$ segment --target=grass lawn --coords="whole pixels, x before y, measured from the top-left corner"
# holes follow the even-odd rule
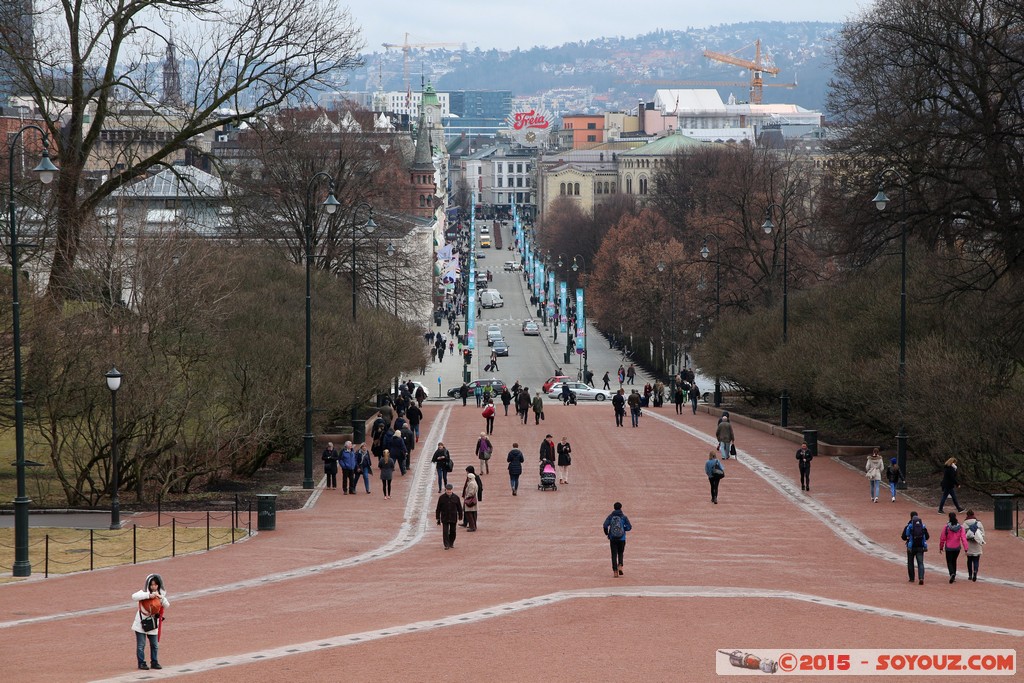
[[[47,573],[46,539],[49,535],[48,574],[64,574],[90,570],[90,561],[95,569],[133,563],[133,558],[140,562],[200,551],[207,550],[206,527],[163,526],[92,531],[92,551],[90,555],[90,530],[62,528],[34,527],[30,529],[29,553],[33,576]],[[0,584],[21,580],[10,575],[14,559],[14,529],[0,529]],[[231,543],[232,531],[230,527],[210,527],[209,548]],[[234,531],[236,541],[246,537],[245,528]],[[133,536],[136,547],[133,554]]]

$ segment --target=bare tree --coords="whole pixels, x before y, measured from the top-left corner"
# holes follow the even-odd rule
[[[27,55],[11,32],[0,31],[0,50],[8,54],[18,70],[18,86],[33,99],[58,150],[60,171],[53,190],[57,228],[48,292],[55,298],[65,297],[81,244],[81,229],[101,201],[116,188],[189,146],[199,135],[256,118],[264,112],[308,99],[311,91],[358,63],[359,35],[347,10],[324,0],[296,0],[287,4],[244,0],[229,3],[215,0],[128,0],[118,3],[81,3],[68,0],[44,0],[36,4],[35,52]],[[97,151],[105,129],[129,130],[125,167],[94,188],[87,188],[84,179],[87,160]],[[164,56],[170,31],[162,26],[178,26],[176,39],[183,68],[175,93],[164,92],[157,85],[156,65]]]

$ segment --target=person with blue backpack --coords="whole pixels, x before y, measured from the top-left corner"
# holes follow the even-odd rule
[[[622,505],[619,501],[613,505],[613,510],[606,518],[603,524],[604,534],[609,538],[613,570],[613,576],[617,577],[624,575],[622,570],[626,533],[632,528],[628,518],[622,511]]]
[[[916,511],[911,511],[910,520],[903,530],[901,537],[906,544],[907,554],[907,565],[909,582],[914,582],[914,568],[915,562],[917,567],[917,576],[919,585],[924,585],[924,554],[928,549],[927,542],[930,536],[926,527]]]

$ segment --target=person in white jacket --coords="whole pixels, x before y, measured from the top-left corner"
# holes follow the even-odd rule
[[[151,574],[147,576],[144,589],[132,594],[132,599],[136,604],[134,619],[132,628],[136,636],[136,649],[138,668],[144,670],[162,668],[158,659],[158,648],[160,628],[164,611],[169,605],[162,577],[157,574]],[[156,616],[154,628],[147,630],[143,626],[143,620],[152,616]],[[147,665],[145,657],[145,646],[147,637],[150,643],[151,663]]]
[[[966,532],[966,537],[968,542],[966,551],[969,580],[976,582],[980,563],[980,557],[983,551],[982,546],[986,543],[985,538],[984,529],[981,523],[976,517],[973,510],[967,510],[964,525]]]

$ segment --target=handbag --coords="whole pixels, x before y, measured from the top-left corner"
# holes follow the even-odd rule
[[[725,474],[724,470],[720,466],[716,464],[713,468],[712,473],[716,478],[724,478]]]
[[[139,612],[140,616],[140,628],[145,632],[149,632],[158,629],[159,623],[159,616],[155,614],[144,617],[143,618],[141,608]]]
[[[733,443],[734,444],[730,444],[730,455],[734,455],[733,456],[737,455],[735,444]]]
[[[466,497],[464,502],[467,507],[471,507],[477,505],[477,500],[476,496],[470,496]]]

